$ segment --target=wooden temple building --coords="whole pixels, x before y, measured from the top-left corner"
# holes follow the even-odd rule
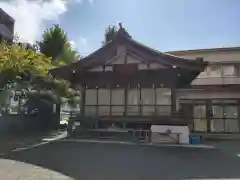
[[[109,42],[91,54],[76,62],[66,66],[53,70],[53,74],[69,80],[73,83],[80,85],[81,89],[81,101],[80,103],[81,113],[75,118],[81,122],[81,126],[89,128],[106,128],[112,125],[122,128],[126,128],[149,129],[152,124],[165,125],[184,125],[188,124],[187,110],[183,107],[179,107],[179,102],[176,101],[175,94],[175,89],[186,87],[204,70],[207,63],[200,59],[187,59],[160,52],[150,48],[134,40],[121,25],[113,40]]]

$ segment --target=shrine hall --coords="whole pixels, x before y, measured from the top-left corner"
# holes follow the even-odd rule
[[[78,61],[69,65],[58,68],[53,70],[53,74],[70,81],[74,84],[80,86],[81,91],[80,110],[80,114],[77,115],[76,120],[81,122],[81,126],[88,128],[107,128],[113,125],[120,128],[137,128],[148,129],[153,125],[187,125],[191,119],[188,115],[188,111],[184,107],[180,107],[179,103],[176,98],[176,89],[188,87],[193,80],[204,70],[207,64],[202,58],[192,59],[188,59],[160,52],[144,45],[133,39],[120,23],[120,28],[112,40],[104,45],[94,52]]]

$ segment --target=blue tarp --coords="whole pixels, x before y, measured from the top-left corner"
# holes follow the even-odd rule
[[[190,144],[200,144],[201,142],[201,137],[198,135],[193,135],[191,136],[190,137]]]

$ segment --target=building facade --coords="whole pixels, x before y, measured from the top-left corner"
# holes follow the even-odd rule
[[[131,37],[124,28],[120,28],[113,40],[86,57],[75,63],[53,70],[52,74],[63,78],[69,80],[74,84],[81,86],[81,101],[80,114],[75,119],[81,121],[81,125],[90,128],[108,128],[113,125],[120,128],[126,129],[134,129],[149,130],[152,124],[165,125],[187,125],[188,121],[180,110],[176,100],[176,89],[185,87],[190,84],[196,77],[199,73],[203,71],[207,64],[200,59],[188,60],[190,59],[175,56],[152,49],[138,42]]]
[[[196,50],[176,51],[168,52],[168,53],[187,58],[202,58],[209,63],[204,72],[200,73],[198,77],[194,80],[188,88],[178,89],[177,94],[177,99],[180,105],[185,108],[188,109],[189,115],[192,119],[190,125],[192,132],[215,133],[239,133],[240,125],[240,51],[240,47],[233,47],[229,48],[202,49]]]
[[[11,42],[14,36],[14,26],[15,22],[13,18],[9,15],[2,9],[0,7],[0,40],[4,40],[9,41]]]

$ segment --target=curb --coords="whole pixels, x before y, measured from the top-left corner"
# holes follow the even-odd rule
[[[16,148],[7,152],[1,153],[0,152],[0,156],[5,156],[3,155],[9,154],[15,152],[17,152],[27,150],[34,148],[39,147],[43,145],[49,144],[49,143],[60,140],[60,139],[65,138],[65,136],[63,132],[62,135],[59,136],[54,138],[45,138],[43,137],[41,142],[27,146],[27,147]]]
[[[25,147],[17,148],[16,148],[9,151],[8,152],[0,153],[0,157],[6,155],[16,152],[18,152],[31,149],[37,147],[47,144],[52,142],[54,141],[45,141],[47,142],[42,142]]]
[[[198,149],[207,149],[212,150],[217,149],[219,149],[214,146],[208,145],[201,145],[179,144],[167,144],[161,143],[163,144],[145,143],[138,143],[132,142],[114,141],[104,141],[98,140],[80,139],[62,139],[58,140],[55,141],[59,142],[70,142],[83,143],[87,143],[91,144],[95,143],[104,144],[114,144],[131,145],[140,146],[157,147],[164,147],[181,148]]]

